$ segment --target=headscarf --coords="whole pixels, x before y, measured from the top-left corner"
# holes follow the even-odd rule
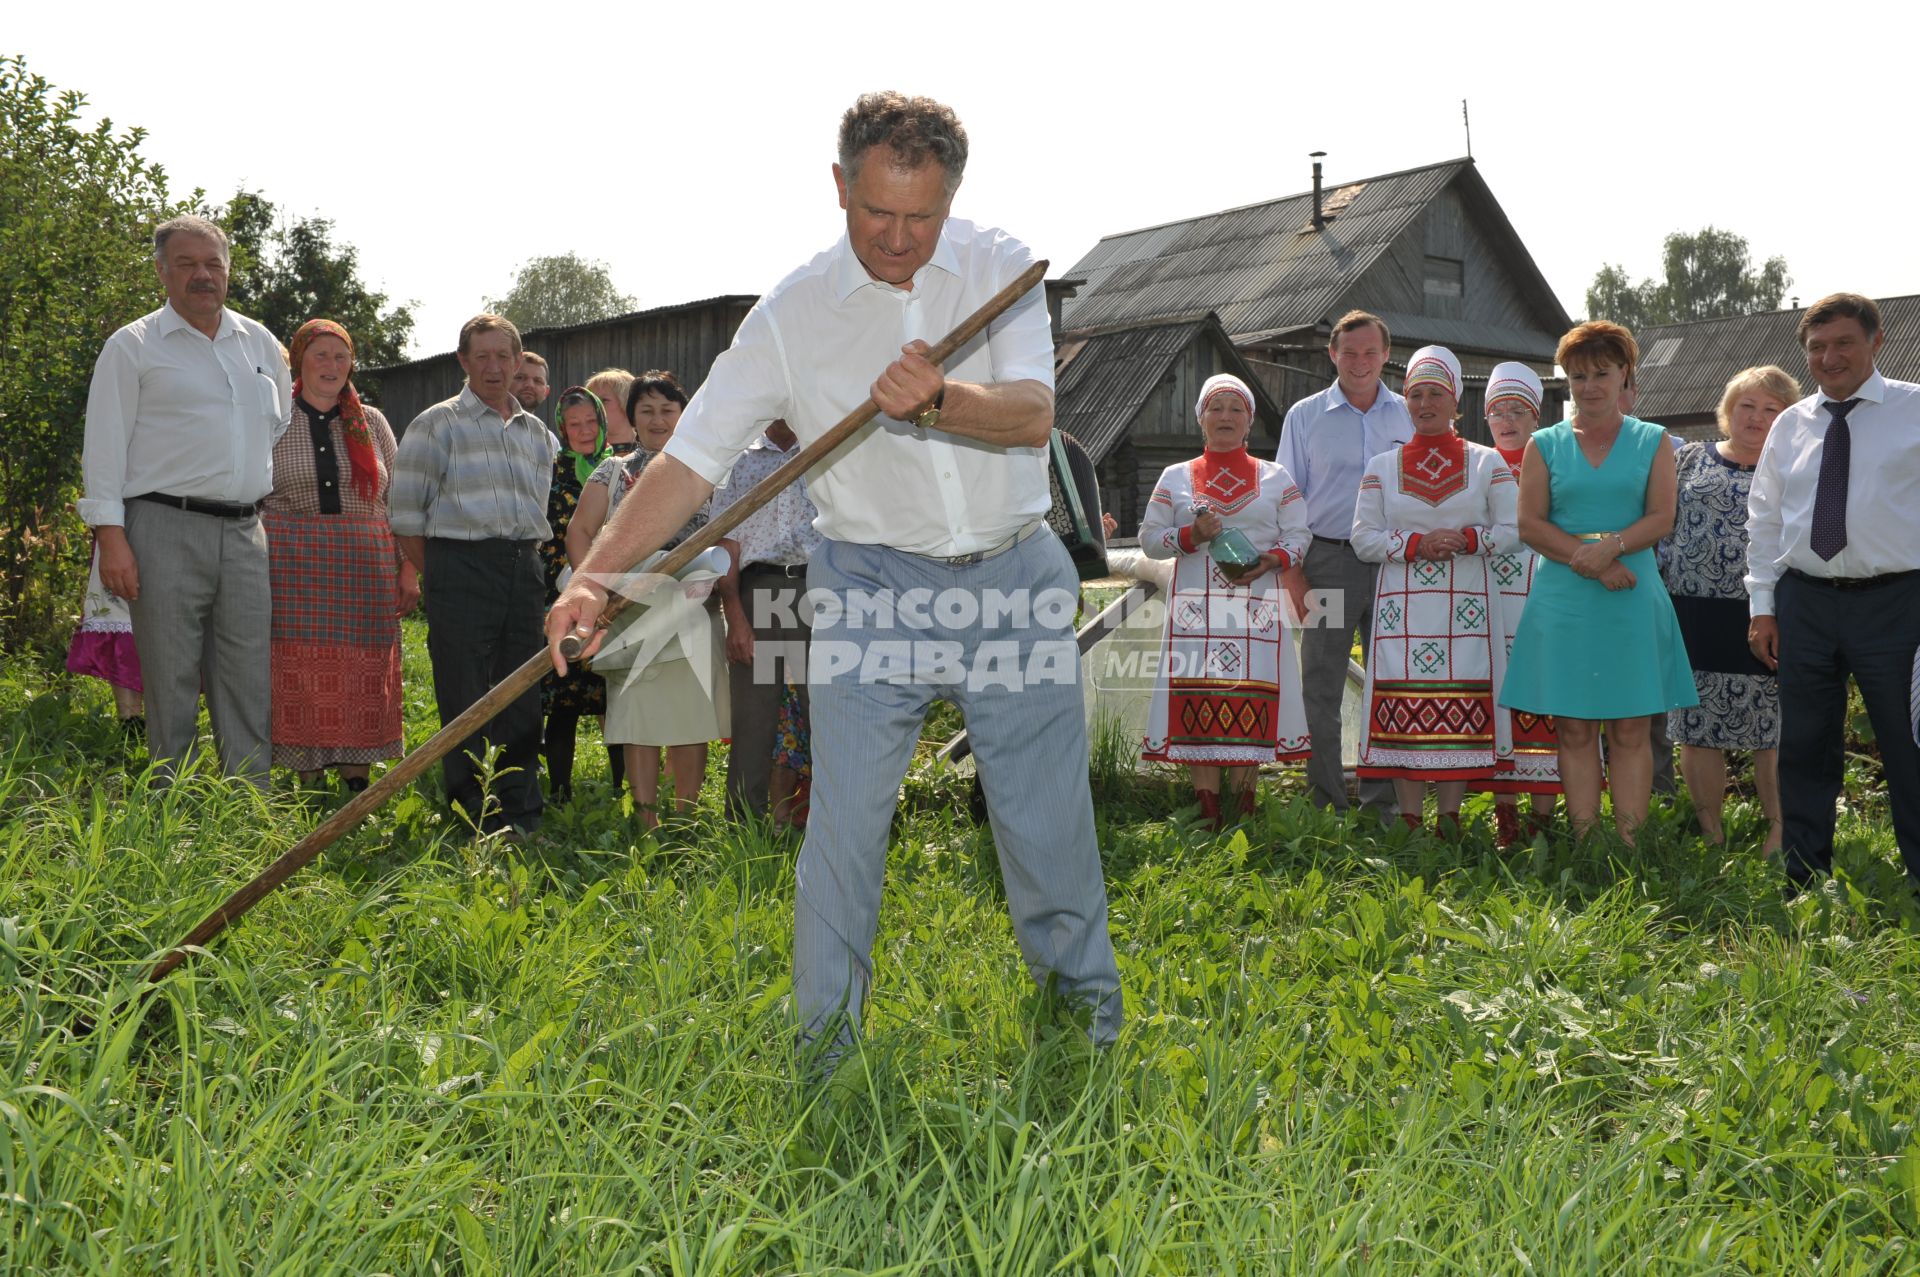
[[[1245,403],[1250,419],[1256,412],[1255,398],[1245,382],[1233,374],[1221,373],[1211,377],[1204,383],[1195,406],[1196,423],[1201,419],[1208,403],[1214,395],[1223,390],[1230,391],[1238,395]]]
[[[562,457],[572,456],[575,476],[584,485],[597,467],[612,452],[606,442],[607,420],[604,404],[598,395],[583,386],[568,387],[558,398],[556,409],[556,425],[560,437]],[[569,441],[564,417],[570,400],[577,397],[592,404],[598,424],[597,438],[591,455],[576,452]]]
[[[1408,363],[1402,394],[1410,392],[1419,384],[1439,384],[1458,400],[1461,393],[1461,368],[1458,358],[1444,346],[1429,345],[1415,352]]]
[[[324,318],[309,320],[295,332],[288,346],[289,364],[295,376],[292,393],[297,397],[302,394],[303,386],[299,376],[305,353],[313,340],[321,336],[334,336],[346,345],[350,359],[349,376],[339,397],[338,406],[351,472],[351,482],[357,494],[367,502],[377,502],[379,490],[378,459],[365,409],[351,381],[354,346],[350,334],[341,324]]]
[[[1543,403],[1543,389],[1540,376],[1525,364],[1510,361],[1497,364],[1489,375],[1485,396],[1485,407],[1490,411],[1495,404],[1506,398],[1521,401],[1538,417]]]

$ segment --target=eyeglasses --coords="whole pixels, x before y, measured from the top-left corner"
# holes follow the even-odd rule
[[[1487,414],[1488,420],[1523,421],[1533,415],[1526,409],[1519,407],[1503,407],[1488,408]]]

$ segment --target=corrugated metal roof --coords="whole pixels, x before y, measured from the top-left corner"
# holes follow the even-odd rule
[[[1458,160],[1332,188],[1329,199],[1355,186],[1361,189],[1323,232],[1305,232],[1312,215],[1312,192],[1106,237],[1067,273],[1088,281],[1064,307],[1064,319],[1070,327],[1101,326],[1202,309],[1215,311],[1226,331],[1234,335],[1313,324],[1340,303],[1341,297],[1469,162]]]
[[[1640,391],[1634,414],[1652,420],[1715,414],[1727,381],[1749,367],[1774,364],[1792,374],[1808,394],[1815,390],[1795,333],[1804,308],[1649,328],[1636,334],[1643,360],[1637,374]],[[1897,380],[1920,381],[1920,295],[1878,299],[1885,339],[1876,364],[1883,375]]]
[[[1458,159],[1328,187],[1323,202],[1339,212],[1322,232],[1311,231],[1312,192],[1105,237],[1067,273],[1087,281],[1063,307],[1065,324],[1074,328],[1113,325],[1198,310],[1213,310],[1235,342],[1305,328],[1344,309],[1354,283],[1419,219],[1435,198],[1464,177],[1460,192],[1477,209],[1482,227],[1500,246],[1518,280],[1557,337],[1566,324],[1566,314],[1469,159]],[[1551,356],[1544,336],[1472,323],[1402,315],[1393,330],[1471,348]]]
[[[1076,330],[1063,335],[1057,347],[1055,426],[1079,441],[1098,465],[1129,431],[1141,409],[1183,352],[1210,333],[1219,341],[1225,362],[1255,390],[1257,415],[1278,423],[1283,407],[1269,402],[1263,385],[1228,340],[1216,317],[1208,312],[1095,331]]]

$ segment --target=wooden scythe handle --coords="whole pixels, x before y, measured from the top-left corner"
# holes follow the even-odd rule
[[[151,966],[147,981],[157,982],[183,963],[190,950],[206,944],[399,791],[475,733],[552,668],[548,652],[544,648],[337,811],[215,909]],[[667,555],[657,569],[662,578],[673,575],[843,443],[879,413],[870,398],[830,430],[776,470],[729,509]],[[1042,280],[1049,262],[1038,260],[933,348],[928,358],[941,365]],[[601,615],[602,626],[628,604],[626,597],[615,595]],[[562,643],[577,642],[571,634]]]

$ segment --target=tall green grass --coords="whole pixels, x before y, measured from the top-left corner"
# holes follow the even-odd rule
[[[967,822],[953,777],[916,778],[895,835],[867,1034],[820,1101],[798,1088],[788,1007],[794,842],[721,822],[713,798],[694,821],[643,838],[596,775],[529,845],[472,844],[423,793],[349,837],[168,981],[144,1010],[128,998],[146,961],[318,818],[316,800],[197,782],[155,798],[125,761],[98,691],[14,668],[0,682],[7,754],[0,766],[0,1270],[219,1273],[1884,1273],[1920,1271],[1912,1243],[1920,1222],[1920,945],[1882,815],[1866,800],[1845,821],[1842,882],[1789,903],[1751,849],[1703,847],[1671,809],[1657,815],[1642,850],[1545,844],[1502,858],[1479,834],[1460,847],[1342,822],[1273,791],[1247,829],[1219,838],[1195,828],[1174,787],[1129,783],[1104,741],[1098,775],[1113,921],[1131,1021],[1118,1046],[1098,1053],[1025,976],[1004,913],[990,835]],[[1760,832],[1744,808],[1731,824],[1737,840]],[[430,727],[416,701],[409,735]]]

